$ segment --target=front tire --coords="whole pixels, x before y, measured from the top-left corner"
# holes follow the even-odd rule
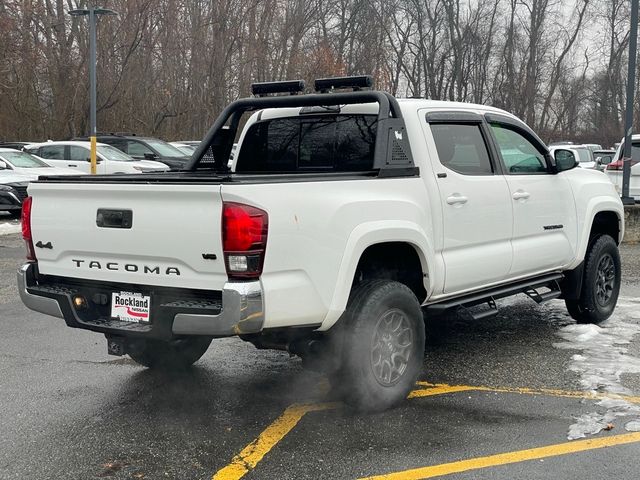
[[[591,239],[585,258],[585,267],[580,298],[576,300],[569,299],[565,300],[569,315],[579,323],[589,323],[598,324],[610,317],[614,311],[619,294],[621,279],[621,266],[619,252],[615,241],[610,235],[602,235]]]
[[[385,280],[374,280],[360,284],[353,292],[340,326],[344,341],[341,366],[332,376],[332,384],[349,406],[361,411],[380,411],[396,406],[404,400],[412,389],[421,370],[425,347],[425,328],[420,305],[416,297],[408,287],[398,282]]]
[[[134,361],[148,368],[168,370],[175,370],[186,369],[202,357],[207,350],[212,340],[212,337],[191,337],[168,341],[154,340],[142,340],[132,343],[129,348],[128,354]]]

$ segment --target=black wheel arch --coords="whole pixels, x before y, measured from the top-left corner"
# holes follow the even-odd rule
[[[352,285],[352,290],[363,282],[371,280],[392,280],[406,285],[415,295],[419,302],[423,302],[426,298],[427,294],[424,284],[424,280],[427,275],[426,269],[416,248],[413,244],[406,242],[382,242],[367,247],[360,257],[355,273]]]

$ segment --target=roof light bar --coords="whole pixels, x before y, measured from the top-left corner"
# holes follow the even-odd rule
[[[294,80],[292,81],[266,82],[254,83],[251,86],[252,94],[258,96],[276,93],[286,93],[295,94],[304,91],[305,87],[305,83],[304,80]]]
[[[368,75],[358,76],[340,77],[317,79],[315,81],[315,90],[321,92],[326,93],[333,89],[345,89],[350,88],[356,91],[358,91],[364,88],[371,88],[373,85],[373,76]]]

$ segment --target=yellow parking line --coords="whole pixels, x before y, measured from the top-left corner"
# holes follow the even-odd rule
[[[425,388],[415,390],[411,392],[408,398],[415,398],[450,393],[466,391],[472,391],[521,394],[550,396],[596,400],[609,399],[618,399],[626,401],[630,403],[640,403],[640,396],[627,396],[616,394],[605,394],[587,391],[570,391],[558,389],[535,389],[524,387],[500,387],[470,386],[462,385],[454,386],[446,384],[434,384],[427,382],[417,382],[417,385]]]
[[[213,475],[212,480],[237,480],[253,469],[262,458],[295,427],[305,414],[309,412],[334,408],[338,405],[334,403],[322,403],[318,404],[295,404],[288,407],[279,418],[270,425],[252,442],[243,449],[239,454],[235,456],[230,464],[223,468]]]
[[[575,453],[614,446],[640,442],[640,432],[625,434],[592,439],[568,442],[525,450],[516,451],[437,465],[420,468],[382,475],[363,478],[359,480],[418,480],[502,465]]]
[[[334,403],[320,403],[316,404],[294,404],[289,407],[252,442],[233,458],[232,462],[213,475],[212,480],[238,480],[254,468],[263,457],[292,430],[307,413],[335,408],[340,404]],[[417,382],[418,388],[409,393],[409,399],[454,393],[476,391],[485,392],[508,393],[591,399],[602,399],[607,398],[622,399],[632,403],[640,403],[640,397],[625,396],[579,391],[569,391],[553,389],[533,389],[521,387],[517,388],[438,384],[426,382]],[[603,440],[618,437],[607,437]],[[570,445],[579,444],[579,442],[574,442]],[[404,478],[404,476],[388,478]]]
[[[476,390],[476,387],[468,386],[458,386],[442,385],[438,385],[433,387],[418,389],[414,390],[409,393],[408,397],[409,399],[416,398],[453,393]]]

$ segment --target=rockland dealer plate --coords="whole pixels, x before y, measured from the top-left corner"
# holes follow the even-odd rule
[[[150,296],[144,296],[140,293],[122,292],[112,294],[111,311],[112,318],[118,318],[123,321],[148,323],[150,320]]]

